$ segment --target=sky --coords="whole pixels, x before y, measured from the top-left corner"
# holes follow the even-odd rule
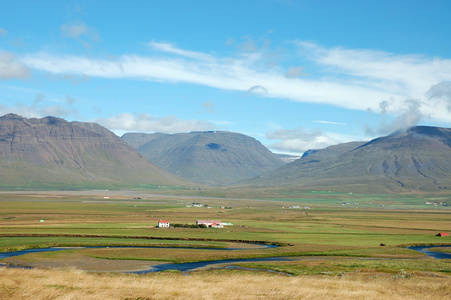
[[[301,154],[308,149],[317,149],[344,142],[369,140],[417,125],[451,127],[451,1],[445,0],[247,0],[207,1],[133,0],[49,1],[0,0],[0,115],[15,113],[28,118],[55,116],[71,121],[96,122],[120,136],[126,132],[173,133],[196,131],[232,131],[252,136],[275,153]]]

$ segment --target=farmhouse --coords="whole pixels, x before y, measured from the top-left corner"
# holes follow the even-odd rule
[[[168,221],[164,220],[160,220],[158,223],[158,227],[161,228],[168,228],[170,227],[170,223]]]
[[[196,223],[198,225],[202,224],[208,227],[217,228],[223,228],[223,225],[221,221],[219,220],[197,220]]]

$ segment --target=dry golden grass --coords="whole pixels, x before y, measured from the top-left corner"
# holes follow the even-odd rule
[[[343,277],[311,276],[285,277],[276,275],[248,273],[241,271],[214,271],[194,273],[189,276],[171,273],[163,273],[147,275],[103,274],[88,273],[74,269],[58,270],[43,270],[35,269],[29,270],[0,268],[0,299],[160,299],[366,299],[446,299],[451,294],[450,277],[427,277],[415,276],[409,279],[403,278],[394,279],[392,276],[384,275],[378,277],[373,274],[347,274]]]

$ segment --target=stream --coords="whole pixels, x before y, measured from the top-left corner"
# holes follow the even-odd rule
[[[281,261],[290,261],[294,259],[287,257],[269,257],[265,258],[232,259],[183,263],[168,263],[152,266],[150,269],[142,271],[126,272],[128,273],[139,274],[143,274],[155,272],[159,272],[169,270],[177,270],[181,272],[187,272],[197,270],[195,269],[221,264],[230,264],[240,262]],[[0,253],[0,260],[5,258],[33,253],[68,250],[70,249],[93,248],[149,248],[156,249],[154,248],[167,249],[192,249],[215,250],[247,250],[251,248],[226,248],[222,249],[214,248],[204,248],[200,247],[196,248],[188,247],[127,247],[119,246],[115,247],[99,246],[94,247],[67,247],[62,248],[54,247],[38,249],[30,249],[18,251]],[[421,252],[435,259],[451,259],[451,254],[442,252],[433,251],[429,251],[430,248],[451,247],[451,245],[445,246],[420,246],[406,247],[409,249]],[[262,247],[269,248],[273,248],[278,246],[260,244]],[[6,264],[0,264],[0,266],[7,266]],[[266,272],[271,270],[262,270]]]
[[[440,252],[434,251],[430,251],[426,249],[435,248],[451,247],[451,245],[446,245],[444,246],[417,246],[407,247],[407,249],[409,249],[417,251],[425,254],[436,259],[451,259],[451,253]]]

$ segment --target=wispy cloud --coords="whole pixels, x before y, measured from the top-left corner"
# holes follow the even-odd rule
[[[408,106],[400,111],[396,118],[392,119],[386,118],[382,118],[382,121],[373,128],[366,124],[366,134],[370,136],[386,135],[398,130],[405,130],[411,127],[417,125],[421,121],[428,119],[430,118],[419,110],[421,105],[417,100],[411,100],[407,102]],[[389,105],[385,102],[380,104],[382,105],[384,112]]]
[[[346,126],[347,125],[346,123],[342,123],[329,121],[312,121],[315,123],[327,124],[336,125]]]
[[[0,80],[2,79],[6,80],[7,79],[22,79],[28,77],[30,73],[28,68],[22,63],[16,60],[15,56],[13,54],[5,52],[0,52]]]
[[[70,25],[66,24],[62,24],[60,28],[61,31],[63,36],[73,38],[79,38],[84,35],[88,35],[89,31],[88,27],[84,24],[80,24],[76,25],[74,24]]]
[[[291,67],[285,72],[284,76],[288,78],[298,78],[302,76],[302,67]]]
[[[0,105],[0,115],[4,115],[9,113],[13,113],[29,118],[40,118],[48,116],[65,117],[74,118],[79,116],[78,110],[70,106],[73,104],[68,102],[75,100],[67,96],[66,103],[50,105],[43,102],[48,102],[45,95],[41,93],[35,95],[35,99],[31,105],[27,105],[22,103],[18,103],[14,105],[9,106],[5,105]]]
[[[64,37],[68,38],[72,38],[78,41],[88,48],[90,47],[91,43],[98,41],[99,37],[97,33],[91,29],[83,22],[79,21],[80,22],[69,24],[62,24],[60,28],[61,33]]]
[[[171,44],[167,43],[150,42],[146,45],[156,50],[168,53],[170,53],[182,56],[189,58],[203,60],[211,60],[215,59],[213,57],[209,55],[204,53],[187,50],[180,49],[175,47]]]
[[[431,98],[426,96],[426,92],[433,86],[441,82],[451,82],[451,60],[413,55],[398,55],[379,51],[337,48],[325,48],[313,43],[294,41],[296,60],[315,64],[320,69],[310,76],[298,77],[301,67],[268,66],[264,61],[267,57],[264,52],[267,47],[255,52],[237,54],[235,57],[222,57],[178,48],[166,43],[151,42],[147,45],[160,53],[146,56],[129,54],[120,56],[116,59],[96,59],[87,57],[39,53],[25,55],[20,58],[28,67],[56,74],[67,74],[106,78],[132,78],[140,80],[180,82],[207,86],[227,90],[247,92],[254,87],[264,87],[265,93],[259,93],[260,96],[285,99],[301,102],[329,104],[350,109],[380,111],[380,103],[384,101],[392,101],[387,112],[396,115],[399,111],[409,107],[409,101],[413,99],[418,100],[420,112],[438,120],[447,121],[451,120],[451,114],[446,108],[446,102],[435,99],[432,106]]]
[[[331,133],[325,133],[320,130],[310,129],[306,129],[302,127],[300,127],[293,129],[276,129],[267,132],[265,136],[268,140],[280,140],[268,146],[275,151],[295,153],[298,154],[310,149],[319,149],[348,140],[351,138]]]
[[[132,131],[147,132],[175,133],[182,132],[212,130],[216,129],[216,126],[210,122],[198,120],[183,120],[174,116],[156,117],[146,114],[135,115],[130,113],[124,113],[116,115],[107,118],[98,118],[91,121],[98,123],[115,132],[128,132]]]
[[[216,112],[215,109],[216,105],[214,104],[212,99],[211,99],[206,102],[202,103],[202,105],[203,109],[204,109],[211,113],[215,113]]]
[[[426,94],[429,100],[436,102],[440,102],[446,106],[449,112],[451,112],[451,82],[441,82],[431,87]]]

